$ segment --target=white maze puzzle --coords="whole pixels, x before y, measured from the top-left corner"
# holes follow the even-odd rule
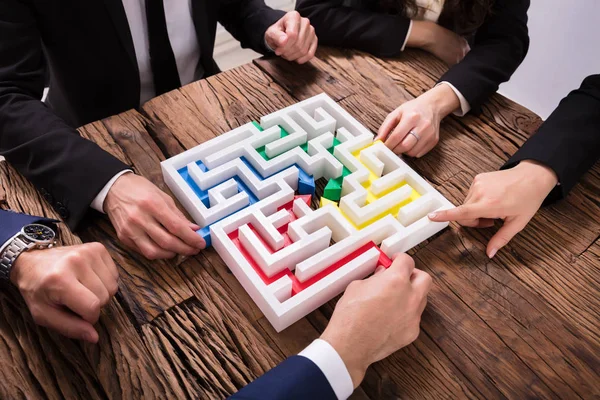
[[[454,206],[381,142],[373,142],[374,135],[324,93],[261,118],[260,124],[251,122],[162,162],[164,180],[202,229],[198,231],[216,250],[277,331],[281,331],[343,291],[352,280],[365,278],[380,265],[388,267],[394,254],[406,251],[444,228],[448,223],[432,223],[426,216],[432,211],[450,208]],[[320,201],[320,208],[313,210],[310,206],[315,190],[315,180],[321,178],[328,181]]]

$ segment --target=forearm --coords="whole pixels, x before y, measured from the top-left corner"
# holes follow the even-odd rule
[[[473,109],[478,109],[492,95],[497,91],[500,84],[509,80],[512,75],[525,58],[529,47],[529,40],[527,24],[527,11],[529,7],[529,0],[507,0],[496,3],[492,11],[484,23],[477,31],[470,51],[461,62],[453,66],[440,78],[440,82],[446,81],[455,86],[464,96]]]
[[[20,94],[3,91],[0,95],[0,154],[41,191],[46,199],[68,223],[70,227],[74,229],[86,213],[93,199],[107,182],[117,173],[129,167],[93,143],[80,137],[77,132],[58,117],[40,101]]]
[[[268,50],[265,45],[264,37],[267,29],[285,15],[285,11],[275,10],[265,5],[264,0],[253,0],[247,1],[231,0],[221,2],[219,6],[219,21],[235,38],[241,42],[242,47],[246,48],[250,48],[260,53],[266,54]]]
[[[502,168],[510,168],[524,160],[532,160],[551,168],[557,175],[560,185],[550,194],[548,201],[556,200],[566,196],[571,189],[586,171],[590,169],[600,157],[600,75],[594,75],[585,79],[580,88],[570,93],[566,98],[562,100],[558,107],[531,138],[516,152]]]
[[[316,31],[320,44],[340,47],[351,48],[367,52],[380,57],[390,57],[400,54],[410,26],[410,19],[402,16],[391,15],[369,11],[358,10],[351,7],[343,6],[343,1],[333,0],[329,1],[299,0],[296,7],[300,14],[310,20]]]

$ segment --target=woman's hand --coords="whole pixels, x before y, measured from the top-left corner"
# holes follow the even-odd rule
[[[430,214],[429,219],[437,222],[456,221],[464,226],[483,228],[494,226],[493,219],[504,219],[504,224],[500,229],[491,239],[487,247],[487,255],[491,258],[528,224],[552,189],[556,186],[558,179],[554,171],[546,166],[527,159],[511,169],[483,174],[476,176],[463,205],[453,209]]]
[[[405,103],[389,114],[378,131],[376,140],[383,140],[387,146],[397,154],[406,154],[410,156],[419,158],[427,153],[438,143],[440,123],[443,118],[460,107],[460,101],[449,85],[442,84],[437,86],[415,99]]]
[[[412,28],[406,43],[406,47],[420,48],[431,53],[443,61],[450,66],[459,63],[466,55],[470,51],[470,47],[466,39],[459,35],[430,21],[413,21]]]

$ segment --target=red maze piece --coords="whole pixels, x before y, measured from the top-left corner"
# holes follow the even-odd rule
[[[378,265],[382,265],[386,269],[391,265],[392,260],[384,254],[374,242],[369,242],[347,256],[333,263],[321,272],[305,282],[300,282],[291,270],[286,269],[270,278],[266,275],[248,252],[244,248],[239,240],[238,229],[228,235],[232,241],[263,281],[264,283],[268,285],[276,281],[287,274],[292,281],[292,296],[293,296],[312,285],[343,266],[365,252],[373,248],[377,249],[380,254]],[[292,242],[287,233],[287,224],[281,227],[277,230],[284,236],[284,247],[289,246]],[[249,227],[256,235],[264,246],[272,253],[275,251],[266,243],[250,223]],[[288,211],[291,217],[290,222],[294,221],[296,218],[292,210],[292,201],[280,208]]]

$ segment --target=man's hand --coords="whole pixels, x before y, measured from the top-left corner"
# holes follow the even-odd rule
[[[300,64],[304,64],[313,58],[317,49],[318,41],[314,28],[307,18],[303,18],[296,10],[288,13],[266,31],[265,36],[266,44],[279,56],[289,61],[294,61]]]
[[[388,147],[397,154],[405,154],[418,158],[423,156],[436,146],[439,140],[439,133],[441,120],[460,106],[460,101],[449,85],[443,84],[431,89],[418,97],[403,104],[389,114],[384,121],[379,130],[375,140],[383,140]]]
[[[150,260],[172,258],[178,254],[191,256],[196,254],[205,247],[205,242],[195,231],[201,228],[195,224],[190,222],[178,208],[172,198],[163,192],[145,178],[131,173],[120,176],[110,190],[104,202],[104,210],[109,217],[116,230],[119,239],[127,246],[143,255]]]
[[[477,175],[474,180],[462,206],[452,209],[430,214],[429,219],[437,222],[456,221],[464,226],[486,228],[494,225],[494,219],[503,219],[504,223],[497,233],[493,236],[488,244],[486,254],[491,258],[528,224],[552,189],[556,186],[558,179],[553,170],[539,163],[527,160],[510,169]]]
[[[416,340],[420,331],[420,319],[427,302],[427,295],[431,286],[431,277],[426,273],[415,268],[414,259],[402,253],[396,257],[387,271],[382,268],[371,277],[361,281],[355,281],[350,284],[337,304],[331,319],[321,338],[329,343],[338,353],[348,369],[355,388],[360,384],[369,365],[382,359]]]
[[[111,257],[104,246],[98,242],[80,245],[24,252],[17,259],[11,271],[10,279],[19,289],[36,323],[54,330],[70,338],[79,339],[94,343],[98,342],[98,334],[93,326],[98,320],[101,307],[105,306],[118,290],[118,271]]]

